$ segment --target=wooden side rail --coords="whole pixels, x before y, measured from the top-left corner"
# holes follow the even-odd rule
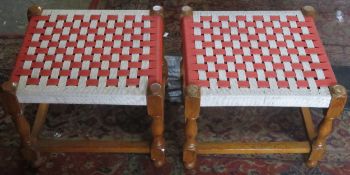
[[[100,152],[105,153],[109,152],[118,153],[150,153],[150,148],[149,143],[144,141],[117,141],[107,140],[103,141],[99,140],[38,140],[34,147],[36,147],[38,151],[43,152]]]
[[[224,143],[216,142],[204,142],[198,143],[197,148],[197,153],[200,154],[260,154],[283,153],[309,153],[311,149],[309,141],[296,142],[292,141],[286,142],[248,142],[247,143],[241,142]]]

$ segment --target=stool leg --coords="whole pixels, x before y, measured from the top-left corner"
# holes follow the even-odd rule
[[[11,116],[15,124],[21,139],[21,152],[24,158],[29,161],[35,166],[39,165],[38,159],[39,153],[33,149],[33,147],[30,132],[30,126],[26,118],[23,114],[23,112],[17,98],[15,94],[15,86],[10,82],[5,82],[1,87],[0,95],[3,100],[4,98],[5,104],[5,109],[7,113]]]
[[[322,158],[325,152],[326,148],[326,140],[330,133],[331,133],[333,125],[333,120],[339,116],[340,116],[345,106],[347,97],[346,90],[343,86],[339,85],[335,85],[335,86],[330,87],[330,90],[332,97],[329,108],[328,109],[325,115],[325,117],[319,127],[318,135],[317,137],[312,144],[312,148],[307,164],[308,167],[313,167],[317,166],[318,161]]]
[[[191,85],[186,88],[185,93],[185,110],[186,126],[185,130],[186,138],[185,143],[183,149],[183,158],[184,164],[187,169],[190,169],[194,167],[196,163],[197,152],[196,145],[197,127],[197,123],[196,121],[199,115],[200,107],[200,94],[199,87],[197,86]]]
[[[185,129],[186,139],[183,150],[183,158],[184,164],[187,169],[191,169],[195,166],[196,162],[197,153],[196,146],[197,127],[197,123],[196,119],[198,118],[187,118],[186,116],[186,127]]]
[[[164,127],[163,116],[151,116],[153,117],[152,128],[153,141],[151,147],[151,159],[154,160],[155,166],[158,167],[162,166],[165,162],[165,142],[163,136]]]
[[[47,112],[48,112],[49,104],[48,104],[43,103],[39,104],[38,108],[32,128],[31,136],[33,140],[33,142],[36,142],[38,139],[39,134],[46,120]]]
[[[151,128],[152,130],[153,139],[150,152],[151,156],[151,158],[154,162],[155,166],[158,167],[162,166],[165,162],[165,142],[163,137],[164,127],[164,89],[160,84],[156,83],[153,84],[148,87],[147,98],[147,107],[148,113],[152,118],[153,119]]]

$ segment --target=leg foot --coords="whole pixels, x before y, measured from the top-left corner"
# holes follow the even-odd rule
[[[160,167],[164,165],[165,163],[165,156],[164,149],[152,149],[151,152],[151,158],[154,162],[154,164],[156,167]]]
[[[197,155],[196,151],[190,150],[184,150],[183,155],[183,159],[185,168],[188,169],[193,169],[195,166],[196,165]]]
[[[44,162],[38,151],[34,151],[33,149],[29,148],[21,148],[21,153],[25,160],[28,161],[33,168],[37,168],[41,166]]]
[[[155,138],[152,145],[151,150],[151,158],[154,162],[154,164],[156,167],[160,167],[164,165],[166,160],[165,159],[165,152],[164,139],[162,138]]]
[[[307,164],[306,162],[307,167],[311,168],[315,168],[317,166],[318,162],[319,161],[309,160],[308,159]]]

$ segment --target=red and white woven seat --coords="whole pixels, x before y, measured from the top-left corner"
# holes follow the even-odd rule
[[[201,86],[201,106],[287,106],[310,107],[328,107],[331,99],[328,87],[337,83],[335,77],[313,21],[312,17],[304,17],[301,11],[193,11],[193,16],[184,17],[183,22],[184,46],[185,59],[184,63],[185,69],[185,83]]]
[[[11,81],[18,84],[16,94],[21,103],[62,103],[85,104],[108,104],[131,105],[146,105],[146,94],[147,86],[152,83],[162,83],[162,21],[160,16],[151,16],[149,10],[44,10],[41,16],[32,17],[28,26],[24,41],[11,77]]]

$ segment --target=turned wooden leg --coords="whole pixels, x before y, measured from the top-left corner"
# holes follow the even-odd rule
[[[153,141],[151,147],[150,154],[151,152],[151,158],[154,162],[155,166],[158,167],[162,166],[165,162],[165,142],[163,137],[164,127],[164,89],[160,84],[156,83],[153,84],[148,87],[147,100],[147,107],[148,113],[153,119],[151,129],[152,129]]]
[[[33,142],[36,142],[38,138],[38,136],[46,120],[47,113],[49,106],[49,104],[41,103],[43,104],[39,104],[39,105],[36,115],[33,125],[31,135]]]
[[[306,129],[306,132],[310,141],[312,141],[316,138],[317,134],[317,133],[312,120],[312,117],[310,109],[306,107],[302,107],[301,110],[301,111],[303,118]]]
[[[23,112],[17,98],[15,94],[15,84],[14,84],[10,82],[5,82],[1,87],[0,95],[3,100],[4,98],[5,104],[5,109],[7,113],[11,116],[15,124],[21,139],[21,152],[24,158],[32,163],[35,167],[40,162],[37,162],[38,158],[38,152],[36,152],[33,148],[30,131],[30,126],[26,118],[23,114]]]
[[[310,167],[315,167],[320,159],[322,158],[325,152],[326,148],[326,140],[332,130],[333,122],[334,119],[341,115],[342,112],[346,103],[347,98],[346,89],[342,86],[340,85],[337,85],[330,87],[330,90],[332,97],[329,107],[321,124],[320,124],[317,137],[312,144],[312,148],[307,164]]]
[[[151,159],[154,160],[155,166],[158,167],[162,166],[165,162],[165,142],[163,136],[164,127],[163,122],[163,116],[153,116],[152,129],[153,141],[151,147]]]
[[[184,164],[187,169],[190,169],[194,167],[196,163],[196,158],[197,154],[196,143],[197,127],[197,123],[196,121],[199,115],[200,109],[200,91],[199,87],[194,85],[189,85],[191,86],[186,87],[185,94],[185,110],[186,126],[185,130],[186,138],[185,143],[183,149],[183,158]]]

